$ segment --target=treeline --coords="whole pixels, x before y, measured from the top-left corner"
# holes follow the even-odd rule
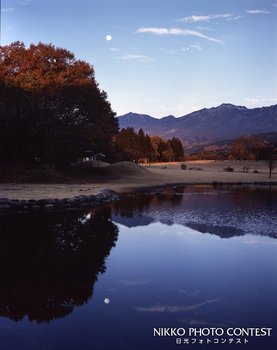
[[[0,164],[26,164],[31,165],[39,163],[61,166],[68,165],[85,155],[87,151],[102,152],[108,155],[113,151],[113,137],[118,131],[118,122],[107,98],[107,94],[99,88],[95,78],[93,67],[86,62],[77,60],[72,53],[67,50],[44,44],[32,45],[27,49],[22,42],[16,42],[6,46],[0,46]]]
[[[277,146],[276,142],[271,142],[257,136],[245,136],[239,138],[235,140],[230,145],[228,149],[228,158],[231,160],[264,160],[268,159],[271,155],[277,151]]]
[[[67,167],[81,159],[94,156],[99,153],[104,154],[107,161],[126,160],[138,162],[149,162],[178,161],[183,160],[184,152],[181,141],[176,138],[166,141],[159,137],[150,137],[141,130],[137,133],[131,128],[123,129],[119,132],[118,121],[107,98],[105,91],[100,90],[95,78],[94,69],[89,63],[76,59],[70,51],[50,45],[41,43],[27,47],[21,42],[15,42],[6,46],[0,46],[0,165],[21,165],[34,166],[44,164],[56,167]]]
[[[191,155],[185,155],[182,143],[176,136],[166,141],[158,136],[148,136],[141,128],[137,133],[133,128],[119,129],[116,114],[112,109],[105,91],[100,89],[96,80],[93,66],[86,62],[76,59],[70,51],[50,45],[41,43],[27,47],[21,42],[15,42],[6,46],[0,46],[0,165],[19,164],[32,166],[42,164],[58,167],[66,167],[83,158],[90,157],[99,153],[104,154],[107,161],[128,160],[138,162],[163,162],[180,161],[194,159],[249,159],[254,160],[274,158],[276,154],[276,138],[274,143],[255,136],[239,138],[223,149],[215,150],[208,150]]]
[[[273,157],[274,159],[277,158],[277,133],[270,133],[272,134],[267,134],[262,137],[254,135],[250,136],[243,136],[236,139],[228,144],[218,145],[211,145],[205,148],[201,151],[196,152],[185,156],[185,160],[199,160],[203,159],[226,160],[267,160]]]
[[[115,153],[117,160],[127,160],[137,162],[165,162],[182,161],[184,158],[184,151],[182,143],[179,139],[174,137],[166,141],[158,136],[149,136],[141,129],[136,133],[133,127],[124,128],[114,137],[115,147]]]

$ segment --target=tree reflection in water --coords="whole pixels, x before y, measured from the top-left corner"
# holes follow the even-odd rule
[[[118,227],[110,221],[110,213],[108,209],[98,213],[92,212],[83,216],[77,213],[27,214],[0,217],[0,315],[18,321],[27,316],[30,321],[49,322],[57,318],[63,317],[71,313],[75,307],[86,303],[93,293],[93,288],[99,274],[104,273],[106,268],[105,261],[118,237]]]
[[[155,192],[145,193],[131,194],[117,202],[112,203],[113,215],[128,218],[135,218],[139,214],[148,212],[152,209],[159,208],[159,210],[163,209],[168,210],[168,208],[175,208],[180,206],[183,197],[183,193],[177,192],[175,188],[166,188],[168,189],[158,190]],[[151,223],[153,220],[152,218],[147,224]]]

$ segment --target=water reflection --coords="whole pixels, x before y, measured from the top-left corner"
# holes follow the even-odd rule
[[[252,234],[265,235],[277,238],[277,214],[277,193],[276,189],[262,188],[237,188],[227,187],[224,189],[216,189],[211,186],[198,185],[200,186],[186,186],[170,188],[160,192],[149,194],[145,193],[127,197],[118,203],[113,203],[113,220],[118,223],[128,227],[146,226],[154,222],[159,222],[168,225],[179,224],[193,229],[199,232],[213,234],[223,238],[229,238],[250,233]]]
[[[232,188],[221,190],[203,186],[167,189],[160,193],[133,195],[108,207],[82,215],[74,213],[18,215],[11,217],[0,217],[0,316],[0,335],[2,348],[10,350],[66,349],[71,350],[156,349],[167,350],[180,348],[173,337],[153,337],[153,328],[168,327],[223,327],[273,327],[273,337],[248,338],[249,343],[242,346],[245,350],[276,349],[277,241],[264,235],[271,235],[276,239],[276,192]],[[193,349],[206,349],[205,344],[193,344]],[[110,218],[124,225],[116,226]],[[219,349],[225,349],[224,344],[219,344]],[[233,348],[231,344],[226,344],[226,349]],[[100,279],[96,278],[106,270]],[[116,244],[116,249],[110,249]]]
[[[199,223],[195,223],[191,222],[193,223],[187,223],[186,226],[192,229],[202,233],[207,233],[219,236],[221,238],[229,238],[237,236],[241,236],[245,234],[244,231],[238,228],[233,227],[229,226],[216,226],[207,224]]]
[[[146,214],[149,212],[150,214],[153,209],[162,209],[166,210],[170,207],[171,208],[176,208],[180,205],[182,201],[182,197],[179,192],[172,189],[167,189],[162,192],[159,191],[147,193],[133,194],[124,199],[119,202],[114,202],[112,206],[113,210],[113,220],[124,225],[128,227],[145,226],[150,224],[155,221],[155,217]]]
[[[105,261],[118,237],[118,227],[110,221],[110,214],[107,210],[100,213],[93,212],[82,216],[73,213],[17,215],[0,217],[0,277],[1,281],[0,292],[0,315],[15,320],[22,320],[25,316],[40,323],[63,317],[71,313],[75,307],[86,303],[93,293],[93,288],[99,274],[106,272]]]

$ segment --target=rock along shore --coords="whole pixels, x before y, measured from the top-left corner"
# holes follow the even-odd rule
[[[75,196],[71,198],[55,199],[42,199],[36,200],[32,199],[28,200],[23,199],[23,200],[3,198],[0,198],[0,214],[14,213],[21,212],[40,211],[63,210],[78,210],[86,208],[95,208],[102,205],[108,204],[119,199],[119,196],[113,191],[109,189],[105,189],[96,194]]]

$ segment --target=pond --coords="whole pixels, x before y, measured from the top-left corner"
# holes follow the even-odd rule
[[[97,210],[75,211],[4,215],[0,216],[0,330],[1,348],[8,350],[58,349],[83,350],[143,349],[147,350],[166,349],[246,349],[273,350],[277,346],[277,211],[276,190],[265,188],[217,188],[200,186],[177,187],[153,192],[128,195],[118,202]]]

